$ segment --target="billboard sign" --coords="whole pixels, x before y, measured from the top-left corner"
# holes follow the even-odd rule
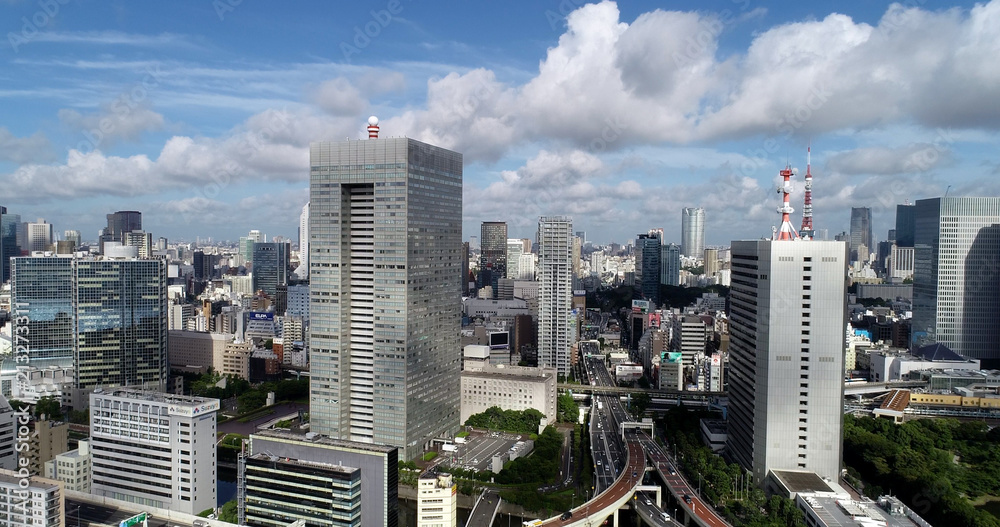
[[[633,313],[642,313],[644,314],[650,312],[650,302],[646,300],[632,300],[632,309]]]
[[[249,312],[249,320],[259,320],[272,321],[274,318],[274,312]]]
[[[168,415],[187,417],[193,417],[217,411],[220,409],[220,400],[212,400],[199,405],[170,405],[168,408]]]

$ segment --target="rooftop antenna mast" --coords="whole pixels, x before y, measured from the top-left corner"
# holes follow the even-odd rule
[[[812,209],[812,187],[813,179],[811,173],[811,143],[807,148],[807,170],[804,179],[804,201],[802,222],[799,234],[804,239],[810,239],[814,238],[813,218]]]

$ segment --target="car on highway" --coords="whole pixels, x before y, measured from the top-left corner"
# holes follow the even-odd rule
[[[669,469],[669,474],[672,475],[676,475],[676,471],[672,468]]]
[[[691,504],[692,502],[692,500],[690,496],[686,494],[684,494],[683,497],[683,499],[686,503]]]
[[[564,521],[572,518],[574,516],[573,515],[572,511],[567,511],[562,514],[561,519],[562,520]]]

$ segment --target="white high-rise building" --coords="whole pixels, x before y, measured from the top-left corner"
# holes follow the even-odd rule
[[[454,482],[451,474],[430,472],[422,475],[418,478],[417,501],[417,527],[454,527],[458,526],[457,501],[457,486]]]
[[[147,506],[194,514],[217,506],[216,446],[216,413],[220,407],[220,400],[129,389],[118,389],[109,391],[96,391],[90,395],[90,419],[91,427],[90,448],[92,463],[92,494]]]
[[[756,482],[762,484],[770,470],[806,470],[835,481],[839,478],[842,454],[844,334],[846,327],[847,244],[843,242],[758,240],[733,242],[730,332],[728,448],[735,460],[752,472]]]
[[[308,202],[303,208],[300,215],[298,249],[300,265],[295,272],[296,276],[302,279],[309,279],[309,218],[310,206]]]
[[[435,438],[457,431],[459,424],[462,213],[462,154],[403,137],[358,141],[312,143],[310,155],[310,318],[311,430],[334,438],[399,447],[405,459],[416,457]]]
[[[705,210],[702,208],[695,208],[689,207],[682,210],[682,235],[681,252],[682,256],[693,258],[702,258],[704,254],[705,224]]]
[[[520,258],[523,253],[523,242],[519,239],[507,239],[506,277],[512,279],[521,279],[519,263],[520,265]]]
[[[535,280],[538,255],[531,253],[522,253],[518,260],[519,280]]]
[[[571,217],[540,217],[537,238],[539,244],[538,257],[539,300],[538,331],[538,366],[555,368],[560,375],[567,375],[570,364],[570,339],[571,329],[569,323],[573,295],[572,284],[572,266],[573,230]]]
[[[996,315],[1000,308],[1000,268],[997,258],[1000,253],[1000,197],[943,197],[916,201],[915,225],[912,334],[915,342],[940,342],[963,356],[982,360],[986,368],[1000,367],[1000,327],[996,322]]]
[[[49,251],[54,242],[53,225],[40,218],[37,222],[27,224],[27,238],[28,250],[32,252],[41,251]]]

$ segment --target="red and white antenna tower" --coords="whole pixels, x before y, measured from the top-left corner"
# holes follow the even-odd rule
[[[795,211],[790,205],[790,196],[792,189],[790,180],[794,173],[790,166],[786,165],[787,166],[778,173],[783,179],[783,185],[777,189],[778,193],[783,193],[783,205],[777,209],[782,218],[782,222],[779,228],[774,235],[774,240],[794,240],[799,238],[799,234],[790,223],[790,214]]]
[[[812,185],[813,179],[811,173],[811,144],[807,148],[807,169],[804,180],[804,201],[802,223],[800,231],[800,236],[804,239],[813,239],[814,233],[812,211]]]
[[[370,116],[368,120],[368,127],[367,127],[369,139],[377,139],[378,137],[379,129],[378,125],[379,119],[375,116]]]

